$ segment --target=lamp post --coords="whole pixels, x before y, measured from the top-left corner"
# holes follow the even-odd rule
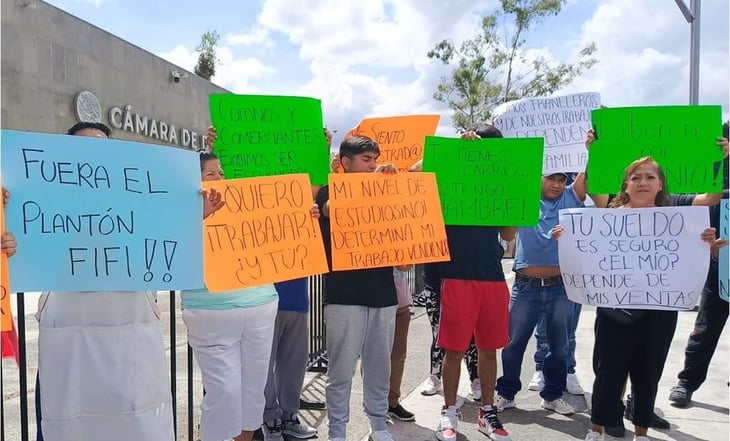
[[[675,0],[675,2],[684,16],[686,20],[690,24],[691,30],[690,53],[690,79],[689,102],[692,106],[698,104],[699,80],[699,63],[700,41],[700,18],[701,0],[690,0],[690,6],[688,7],[683,0]]]

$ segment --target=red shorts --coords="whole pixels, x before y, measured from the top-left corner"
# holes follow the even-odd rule
[[[454,351],[466,351],[473,335],[477,349],[492,350],[500,349],[506,346],[509,340],[509,303],[510,295],[506,282],[465,280],[455,279],[443,279],[441,289],[441,310],[438,334],[438,346],[443,349]]]

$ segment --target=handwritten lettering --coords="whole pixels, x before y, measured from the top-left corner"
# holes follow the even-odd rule
[[[368,174],[347,174],[331,175],[330,213],[333,266],[335,270],[367,268],[449,260],[449,253],[438,198],[435,177],[431,174],[399,174],[391,176],[378,173]]]
[[[207,287],[212,291],[224,291],[302,277],[328,271],[318,222],[311,214],[312,203],[309,180],[306,174],[270,177],[227,180],[223,182],[204,182],[204,188],[215,188],[222,193],[226,206],[204,221],[205,278]]]
[[[562,275],[569,298],[579,303],[610,307],[662,309],[688,309],[694,305],[703,286],[708,262],[706,245],[698,237],[707,224],[707,213],[700,207],[663,207],[648,209],[577,209],[561,210],[559,223],[565,227],[559,241],[559,247]]]

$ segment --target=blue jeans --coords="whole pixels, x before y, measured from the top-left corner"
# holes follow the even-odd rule
[[[502,351],[503,376],[498,379],[496,389],[502,397],[512,400],[521,387],[520,375],[522,363],[527,344],[541,315],[545,316],[548,348],[543,364],[543,372],[545,379],[545,386],[539,395],[548,402],[562,397],[565,388],[567,371],[566,354],[568,331],[573,315],[574,303],[569,300],[562,284],[544,287],[517,279],[513,285],[510,301],[509,343]]]
[[[582,304],[574,303],[574,307],[573,316],[570,328],[568,330],[567,365],[567,370],[568,374],[575,374],[576,361],[575,358],[576,340],[575,336],[580,316]],[[534,331],[534,335],[536,339],[536,350],[534,355],[535,367],[535,371],[542,371],[544,359],[548,351],[548,344],[546,336],[544,315],[542,315]]]

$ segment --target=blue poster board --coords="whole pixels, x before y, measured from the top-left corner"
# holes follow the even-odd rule
[[[3,130],[1,147],[2,185],[12,194],[6,209],[6,228],[15,235],[18,244],[17,253],[8,261],[14,291],[120,291],[190,289],[203,287],[202,238],[202,207],[199,158],[196,153],[177,148],[91,137],[45,134]]]

